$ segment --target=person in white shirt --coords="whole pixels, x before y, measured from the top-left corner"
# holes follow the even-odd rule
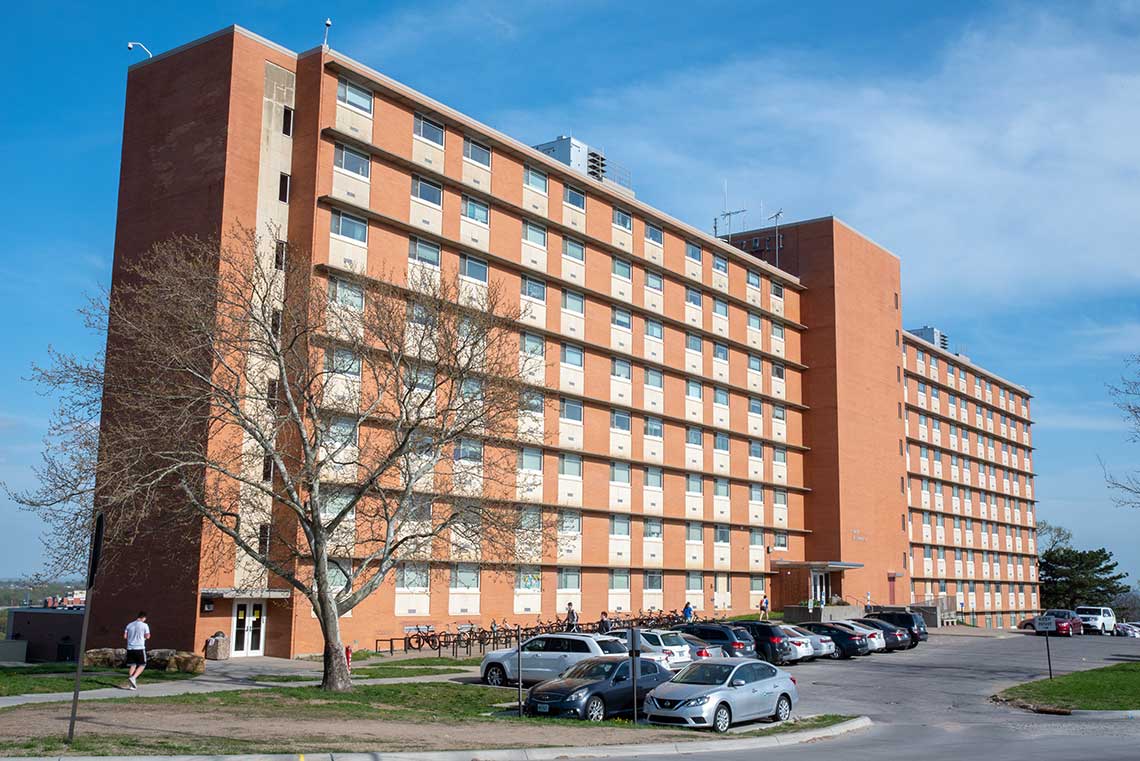
[[[137,617],[125,627],[124,636],[126,643],[126,661],[129,667],[128,681],[130,690],[137,690],[137,680],[146,668],[146,643],[151,635],[149,626],[146,622],[147,616],[146,611],[140,611]]]

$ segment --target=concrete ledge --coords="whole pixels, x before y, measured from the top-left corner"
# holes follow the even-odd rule
[[[552,761],[556,759],[587,758],[631,758],[649,755],[697,753],[715,751],[755,750],[785,746],[838,736],[871,727],[872,720],[864,715],[829,727],[752,738],[679,742],[574,747],[391,753],[333,753],[277,754],[213,756],[209,755],[143,756],[117,757],[129,761],[297,761],[302,758],[306,761],[443,761]],[[106,757],[67,756],[63,757],[17,757],[8,761],[106,761]]]

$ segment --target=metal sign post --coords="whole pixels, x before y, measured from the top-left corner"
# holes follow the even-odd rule
[[[630,630],[630,636],[631,678],[633,694],[632,699],[633,712],[632,721],[636,725],[638,716],[638,679],[640,648],[640,629],[635,627]]]
[[[517,644],[516,655],[516,672],[518,696],[518,713],[519,717],[523,717],[524,713],[523,693],[521,635],[521,627],[516,624],[516,640]]]
[[[1056,620],[1054,616],[1041,615],[1034,618],[1034,625],[1035,631],[1045,633],[1049,679],[1053,680],[1053,672],[1051,663],[1050,634],[1056,631]]]
[[[68,732],[66,741],[69,745],[73,742],[75,728],[83,664],[85,655],[89,621],[89,616],[92,603],[92,591],[101,553],[104,530],[104,515],[100,512],[95,519],[90,551],[80,644],[78,653]]]

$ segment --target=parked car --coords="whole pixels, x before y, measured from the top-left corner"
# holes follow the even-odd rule
[[[1102,635],[1109,635],[1114,631],[1116,620],[1114,612],[1110,607],[1079,606],[1075,611],[1082,622],[1084,631],[1087,632],[1091,630]]]
[[[871,652],[884,652],[887,648],[884,633],[879,629],[856,623],[850,620],[837,620],[830,622],[839,626],[849,628],[857,633],[862,634],[867,638]]]
[[[709,728],[722,733],[727,731],[732,723],[767,717],[777,720],[787,720],[799,699],[795,679],[788,673],[772,665],[754,659],[721,658],[703,660],[692,664],[674,676],[672,680],[653,689],[645,700],[645,712],[651,723]]]
[[[698,638],[694,635],[683,632],[678,632],[682,638],[686,640],[690,647],[690,652],[694,661],[714,657],[725,657],[723,648],[718,645],[714,645]]]
[[[813,649],[813,658],[827,657],[831,657],[836,650],[836,646],[829,635],[816,633],[798,626],[791,625],[787,625],[782,627],[785,631],[789,630],[797,636],[807,638]]]
[[[683,668],[692,662],[690,647],[679,631],[656,629],[642,629],[640,632],[642,652],[662,656],[669,669],[676,671]],[[628,648],[630,629],[612,630],[611,634],[624,639]]]
[[[1131,637],[1140,638],[1140,626],[1127,623],[1121,623],[1117,622],[1113,633],[1117,636]]]
[[[911,637],[910,649],[916,647],[920,641],[927,641],[928,633],[925,621],[920,614],[909,611],[881,611],[869,614],[864,617],[885,621],[907,630]]]
[[[1070,637],[1076,635],[1083,634],[1083,622],[1075,611],[1063,609],[1052,609],[1045,611],[1044,615],[1055,617],[1056,631],[1056,635]],[[1035,621],[1036,617],[1031,620]],[[1028,628],[1036,628],[1032,626]]]
[[[597,637],[585,634],[567,633],[563,634],[545,634],[534,637],[522,643],[521,662],[522,669],[521,682],[540,682],[558,677],[569,667],[590,657],[612,654],[626,654],[628,650],[623,640],[609,636]],[[480,671],[483,681],[491,686],[500,686],[519,679],[518,668],[518,647],[488,652],[483,658]]]
[[[836,649],[828,656],[833,659],[848,658],[859,655],[866,655],[870,653],[870,646],[866,637],[848,628],[837,626],[831,623],[806,622],[795,625],[814,633],[830,637]]]
[[[788,662],[797,662],[807,660],[811,660],[814,656],[814,649],[809,638],[796,633],[790,626],[780,626],[779,629],[784,635],[788,637],[788,643],[792,650],[792,655]]]
[[[720,645],[726,657],[745,658],[757,658],[756,641],[747,629],[737,625],[719,624],[702,624],[681,624],[674,627],[675,630],[692,634],[711,644]]]
[[[910,634],[904,629],[888,622],[875,619],[863,618],[856,618],[852,622],[868,627],[878,629],[882,632],[885,642],[885,650],[890,651],[909,649],[911,641]]]
[[[585,720],[601,721],[607,717],[631,712],[634,705],[633,682],[631,678],[631,659],[625,655],[608,655],[588,658],[578,662],[557,678],[540,683],[529,690],[524,707],[525,712],[531,715],[572,716]],[[673,674],[657,656],[639,658],[636,704],[640,705],[651,690],[670,679]]]
[[[745,628],[751,635],[756,645],[755,657],[777,665],[789,662],[794,659],[794,653],[788,636],[783,632],[778,622],[746,620],[737,622],[736,625]]]

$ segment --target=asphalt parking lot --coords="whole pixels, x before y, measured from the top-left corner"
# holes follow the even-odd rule
[[[1059,748],[1069,747],[1077,757],[1111,761],[1135,761],[1140,758],[1140,720],[1093,721],[1072,717],[1042,716],[988,702],[989,696],[1011,685],[1047,676],[1044,638],[1015,634],[1000,638],[932,634],[931,639],[914,650],[877,654],[852,660],[807,663],[786,667],[797,678],[800,694],[799,714],[835,713],[870,716],[877,726],[852,736],[779,749],[779,758],[800,761],[877,761],[900,754],[923,761],[955,761],[972,757],[1016,761],[1058,756]],[[1086,636],[1051,639],[1055,675],[1140,659],[1140,639]],[[717,753],[717,759],[754,759],[755,753]]]

